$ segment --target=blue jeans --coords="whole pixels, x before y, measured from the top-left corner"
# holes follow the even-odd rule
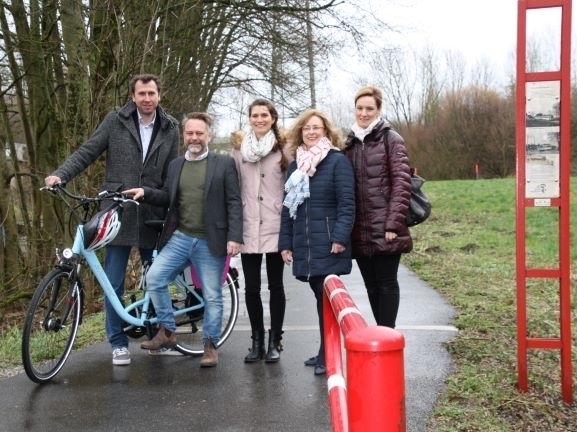
[[[146,276],[146,285],[156,312],[159,324],[163,325],[168,331],[174,331],[176,327],[173,312],[171,297],[168,290],[168,283],[175,279],[178,274],[191,263],[194,267],[200,282],[205,302],[203,325],[203,342],[210,338],[212,342],[216,345],[220,339],[223,310],[222,287],[221,278],[225,263],[226,256],[214,256],[210,251],[206,240],[189,236],[176,230],[154,260]]]
[[[128,261],[132,247],[130,246],[114,246],[110,245],[105,247],[105,257],[104,270],[116,294],[123,304],[122,297],[124,294],[124,283]],[[123,330],[125,323],[118,315],[107,298],[105,298],[105,328],[107,338],[113,349],[124,347],[128,347],[128,337]],[[153,249],[140,248],[139,250],[142,262],[148,261],[152,257]]]

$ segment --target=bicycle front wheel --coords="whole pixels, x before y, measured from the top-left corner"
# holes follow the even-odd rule
[[[24,368],[27,375],[33,382],[42,383],[49,381],[62,369],[71,351],[77,332],[80,320],[82,306],[79,281],[69,279],[69,273],[60,269],[53,269],[43,280],[35,291],[25,318],[22,341],[22,359]]]
[[[239,286],[237,269],[230,268],[225,281],[222,286],[223,304],[223,316],[220,339],[216,346],[218,348],[224,344],[231,334],[238,317],[239,304],[238,291]],[[187,319],[186,316],[176,320],[177,326],[176,330],[177,344],[176,350],[186,355],[202,355],[204,351],[203,342],[203,324],[202,315],[192,320]]]

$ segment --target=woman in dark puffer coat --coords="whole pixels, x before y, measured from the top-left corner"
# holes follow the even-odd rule
[[[350,273],[352,266],[350,238],[355,212],[354,177],[351,163],[341,151],[342,141],[339,134],[323,112],[316,110],[307,110],[297,119],[287,138],[296,160],[289,166],[287,174],[288,179],[285,185],[285,196],[281,218],[281,228],[279,238],[279,249],[285,263],[292,263],[293,274],[297,279],[308,282],[315,295],[319,322],[321,340],[318,355],[312,357],[304,363],[309,366],[315,366],[314,375],[324,375],[325,369],[322,305],[322,291],[325,277],[330,274],[342,275]]]
[[[355,115],[356,121],[346,140],[345,153],[353,164],[355,175],[356,212],[352,238],[353,256],[356,260],[363,278],[374,317],[378,325],[395,328],[400,295],[397,273],[402,253],[409,253],[412,249],[412,239],[406,223],[406,217],[410,200],[411,183],[410,166],[404,141],[398,133],[391,129],[389,124],[381,118],[382,92],[377,87],[367,86],[358,91],[355,97]]]

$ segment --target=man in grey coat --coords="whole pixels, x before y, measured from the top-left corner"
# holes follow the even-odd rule
[[[138,187],[161,188],[167,175],[169,162],[177,157],[180,138],[178,122],[159,106],[161,86],[159,78],[149,73],[133,77],[130,83],[131,99],[124,106],[109,113],[88,140],[83,144],[55,171],[44,180],[47,186],[68,182],[98,159],[101,154],[106,153],[106,165],[101,190],[116,191]],[[123,213],[121,228],[116,238],[106,247],[104,269],[119,298],[124,294],[124,282],[127,264],[132,247],[138,247],[143,262],[151,258],[158,234],[154,229],[147,226],[143,222],[152,219],[165,219],[166,207],[144,204],[139,206],[126,206]],[[130,365],[130,353],[128,349],[128,338],[123,329],[124,324],[107,299],[105,299],[106,323],[106,334],[112,348],[113,365]]]

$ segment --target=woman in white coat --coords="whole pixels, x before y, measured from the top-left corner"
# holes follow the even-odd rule
[[[250,127],[245,131],[235,132],[232,136],[232,155],[235,161],[240,181],[243,206],[243,245],[241,249],[241,258],[245,282],[245,300],[252,331],[252,346],[244,360],[248,364],[264,359],[268,363],[279,362],[286,302],[283,280],[284,263],[278,248],[278,240],[286,171],[292,158],[287,155],[285,147],[286,142],[278,127],[278,112],[272,103],[265,99],[257,99],[250,104],[248,111]],[[270,323],[268,347],[265,350],[265,331],[261,293],[261,267],[263,256],[265,257],[269,293]]]

